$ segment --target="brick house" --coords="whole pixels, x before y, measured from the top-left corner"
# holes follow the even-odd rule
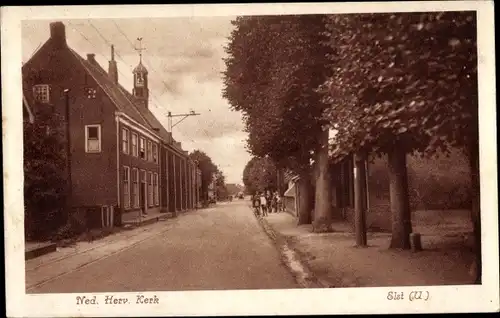
[[[116,207],[120,208],[123,216],[168,212],[174,213],[195,207],[198,199],[195,194],[196,166],[181,147],[148,108],[149,93],[148,84],[148,72],[140,60],[133,72],[133,90],[129,93],[118,81],[118,70],[114,55],[114,47],[110,47],[111,55],[107,72],[96,60],[94,54],[87,54],[86,60],[67,45],[64,23],[58,22],[50,23],[50,37],[22,68],[23,90],[26,104],[46,105],[60,113],[69,125],[70,161],[68,177],[71,183],[71,201],[73,209],[85,209],[94,226],[108,226],[113,225]],[[69,118],[65,115],[68,108]]]

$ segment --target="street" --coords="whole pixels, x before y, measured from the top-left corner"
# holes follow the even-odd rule
[[[219,203],[215,207],[187,212],[175,219],[171,219],[153,224],[146,232],[157,233],[142,241],[129,247],[125,246],[118,252],[75,270],[71,270],[67,273],[46,283],[27,289],[28,293],[122,292],[141,291],[211,290],[230,289],[271,289],[298,288],[290,272],[280,261],[280,255],[273,243],[261,228],[251,211],[247,200],[236,200],[228,203]],[[75,262],[69,259],[40,266],[64,266],[65,262]],[[27,282],[31,275],[36,275],[37,271],[27,272]]]

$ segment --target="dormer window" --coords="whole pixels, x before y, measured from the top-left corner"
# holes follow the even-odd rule
[[[41,84],[33,86],[33,93],[35,101],[42,103],[49,103],[50,101],[50,90],[49,85],[45,84]]]
[[[144,74],[142,73],[137,73],[136,76],[136,86],[144,86]]]

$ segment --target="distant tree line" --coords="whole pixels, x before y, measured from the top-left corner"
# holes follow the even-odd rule
[[[215,179],[215,187],[216,197],[223,199],[227,199],[228,193],[225,181],[225,177],[223,173],[206,153],[200,150],[194,150],[188,156],[196,163],[201,172],[201,199],[205,201],[209,201],[209,187]]]

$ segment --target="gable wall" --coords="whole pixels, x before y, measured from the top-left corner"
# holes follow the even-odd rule
[[[114,117],[115,107],[110,100],[68,48],[58,49],[54,48],[49,40],[23,67],[23,90],[29,102],[33,102],[33,84],[49,84],[51,88],[50,94],[51,104],[41,104],[51,107],[65,118],[65,100],[64,89],[69,89],[70,125],[72,188],[72,202],[74,206],[101,205],[117,205],[116,164],[116,125]],[[101,153],[85,153],[85,126],[89,124],[101,124]],[[88,98],[87,88],[96,89],[95,98]]]

